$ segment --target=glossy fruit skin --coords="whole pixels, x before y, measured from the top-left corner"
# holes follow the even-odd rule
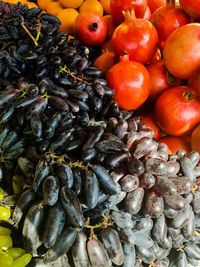
[[[82,4],[83,0],[59,0],[59,3],[65,8],[77,8]]]
[[[110,5],[110,14],[112,15],[113,19],[116,24],[117,25],[121,24],[124,20],[124,17],[122,11],[131,10],[133,7],[137,18],[143,18],[147,7],[147,1],[145,0],[111,0]]]
[[[63,10],[63,9],[62,5],[58,2],[53,2],[53,1],[48,5],[47,9],[47,13],[49,13],[53,15],[57,16],[59,12]]]
[[[168,153],[170,154],[174,154],[180,149],[184,150],[188,154],[191,150],[190,141],[189,141],[187,136],[167,136],[162,138],[157,142],[166,144],[168,148]]]
[[[127,110],[136,109],[145,102],[149,95],[150,89],[150,77],[148,72],[146,68],[141,64],[137,62],[130,61],[127,59],[127,55],[123,56],[120,61],[120,62],[114,65],[108,72],[106,78],[108,82],[108,86],[115,91],[114,100],[118,103],[119,107]]]
[[[166,0],[147,0],[148,7],[149,7],[152,14],[154,11],[162,6],[165,6],[166,4]]]
[[[154,135],[153,137],[157,140],[159,140],[162,135],[162,133],[156,122],[152,113],[153,112],[147,112],[149,113],[145,113],[141,114],[141,118],[140,122],[145,124],[146,126],[147,127],[154,131]]]
[[[85,1],[81,4],[81,5],[79,9],[79,13],[87,13],[89,12],[96,13],[101,16],[103,16],[103,14],[104,10],[102,5],[101,4],[98,0],[87,0]]]
[[[190,19],[188,15],[179,7],[174,4],[169,3],[165,6],[163,6],[158,9],[153,13],[151,17],[151,21],[156,28],[158,33],[159,39],[159,44],[162,48],[163,47],[169,35],[176,29],[190,22]]]
[[[179,0],[180,5],[184,10],[186,13],[192,17],[196,18],[200,17],[200,0],[194,0],[196,1],[190,0]]]
[[[148,21],[143,19],[127,18],[125,22],[118,26],[115,30],[112,37],[112,41],[116,55],[119,56],[125,52],[129,54],[130,60],[136,61],[145,64],[150,61],[154,54],[157,48],[158,44],[158,37],[157,32],[154,26]]]
[[[151,78],[151,87],[150,94],[149,98],[154,101],[155,101],[160,94],[168,88],[180,85],[180,79],[178,79],[169,74],[163,60],[159,60],[161,61],[157,61],[148,65],[147,66],[147,70],[149,71]]]
[[[200,56],[199,52],[200,48],[200,41],[199,43],[200,35],[200,23],[190,23],[177,29],[170,35],[165,44],[163,50],[163,56],[165,64],[170,73],[176,77],[184,79],[189,79],[194,71],[195,71],[200,64]]]
[[[76,34],[80,40],[82,42],[86,45],[94,46],[102,44],[105,41],[107,32],[107,26],[105,21],[102,17],[97,14],[93,13],[81,13],[77,18],[75,22],[75,30]]]
[[[37,3],[40,8],[45,11],[47,10],[48,4],[53,0],[37,0]]]
[[[165,132],[171,135],[178,136],[184,135],[190,131],[200,120],[200,98],[197,92],[193,89],[186,86],[177,86],[179,87],[174,87],[167,90],[160,95],[155,104],[155,108],[154,112],[156,121],[161,129]]]
[[[191,139],[191,147],[193,151],[198,151],[196,152],[200,153],[200,125],[199,123],[193,131],[192,130]]]
[[[76,9],[72,8],[65,8],[67,9],[63,9],[59,12],[58,12],[57,16],[60,20],[61,22],[60,31],[64,32],[68,32],[66,33],[70,34],[74,33],[74,24],[79,14]]]

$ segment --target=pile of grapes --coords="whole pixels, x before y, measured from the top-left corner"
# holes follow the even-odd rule
[[[71,266],[98,267],[121,266],[128,267],[138,266],[183,267],[188,265],[197,266],[200,259],[200,190],[198,177],[200,176],[199,155],[196,151],[187,155],[182,149],[175,154],[169,155],[165,144],[158,144],[153,138],[154,132],[140,123],[140,118],[130,111],[121,110],[113,100],[113,91],[109,89],[99,70],[92,66],[95,52],[91,49],[84,46],[76,39],[69,39],[66,33],[59,32],[59,19],[36,8],[29,9],[19,3],[16,5],[0,2],[0,43],[1,47],[0,58],[0,185],[11,194],[15,195],[10,204],[4,200],[4,205],[13,207],[11,224],[13,229],[17,229],[23,238],[23,244],[27,253],[31,253],[33,257],[29,266]]]

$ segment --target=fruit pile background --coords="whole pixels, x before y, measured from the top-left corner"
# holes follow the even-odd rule
[[[168,71],[162,57],[162,51],[165,41],[171,32],[180,27],[191,22],[198,22],[198,11],[195,15],[186,13],[183,9],[184,5],[184,1],[169,1],[167,8],[159,12],[155,9],[166,6],[167,1],[163,0],[158,0],[148,1],[144,0],[140,3],[142,7],[139,16],[136,6],[136,17],[143,17],[152,22],[158,31],[159,39],[159,46],[154,56],[146,66],[151,76],[150,94],[146,88],[148,97],[143,105],[141,98],[146,98],[144,94],[140,94],[138,99],[130,100],[131,104],[135,103],[131,108],[139,107],[138,113],[142,118],[142,122],[154,130],[156,140],[166,143],[170,152],[175,153],[180,148],[184,148],[188,153],[191,149],[199,152],[199,126],[193,133],[194,126],[198,126],[199,119],[197,115],[189,118],[186,116],[180,119],[171,116],[172,112],[176,107],[171,108],[166,116],[165,121],[161,120],[164,108],[168,104],[161,99],[158,103],[162,104],[154,111],[155,104],[158,97],[162,92],[169,88],[181,85],[185,85],[198,90],[199,86],[199,80],[197,72],[187,81],[173,75]],[[122,20],[117,20],[118,12],[115,8],[110,9],[110,0],[104,0],[100,1],[96,0],[59,1],[55,0],[37,1],[30,2],[30,7],[38,6],[45,12],[51,13],[59,18],[61,22],[60,30],[76,36],[80,39],[81,37],[77,30],[75,22],[79,14],[94,12],[102,17],[107,26],[106,35],[104,30],[104,35],[98,45],[95,46],[95,57],[97,57],[94,63],[95,66],[100,69],[105,77],[108,70],[119,61],[118,52],[116,57],[116,52],[118,48],[113,47],[113,32]],[[174,92],[169,92],[168,99],[174,98],[175,104],[181,98]],[[182,102],[179,102],[180,106],[177,103],[177,108],[180,112],[179,117],[181,117],[185,108]],[[164,14],[163,21],[158,21],[159,13]],[[192,100],[190,113],[196,113],[196,106],[192,111],[193,105]],[[123,8],[123,0],[121,6],[118,3],[118,9]],[[128,9],[128,4],[124,1],[125,9]],[[123,106],[123,99],[122,101],[122,107],[128,109],[127,105]],[[140,58],[135,60],[144,63]],[[174,129],[175,125],[180,131]],[[189,127],[182,127],[186,125],[187,123]],[[175,20],[177,24],[172,24]],[[198,1],[196,6],[198,10]],[[85,43],[91,45],[88,41]],[[111,83],[108,86],[113,87]],[[111,5],[116,2],[112,1]],[[13,0],[9,1],[15,3]],[[143,11],[146,9],[145,14]]]
[[[141,5],[126,8],[127,12],[121,12],[123,1],[111,0],[60,1],[10,2],[0,1],[0,187],[0,246],[0,263],[2,267],[44,266],[81,266],[168,267],[198,266],[200,258],[200,189],[199,185],[200,169],[198,148],[199,136],[200,108],[198,59],[189,52],[199,47],[195,39],[200,27],[198,20],[200,14],[188,14],[186,7],[175,6],[175,1],[149,1],[143,1]],[[184,51],[183,69],[175,62],[179,60],[179,53],[170,55],[171,44],[176,52],[180,43],[184,49],[183,39],[173,42],[184,35],[193,37],[184,40],[190,49]],[[160,28],[168,24],[156,19],[160,16],[160,12],[169,19],[180,18],[175,28],[167,30],[165,36]],[[150,38],[143,39],[143,32]],[[192,59],[194,64],[187,64]],[[179,3],[184,6],[184,0]],[[143,47],[146,39],[148,43]]]

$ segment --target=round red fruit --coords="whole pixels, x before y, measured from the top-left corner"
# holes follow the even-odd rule
[[[99,15],[95,13],[83,13],[79,14],[75,22],[75,32],[80,41],[86,45],[91,46],[96,46],[101,44],[105,41],[107,33],[107,26],[105,21],[104,18]]]
[[[106,78],[108,82],[108,86],[115,91],[114,100],[118,103],[119,107],[128,110],[132,110],[136,109],[140,106],[145,102],[149,95],[150,89],[150,76],[145,66],[137,62],[129,61],[128,56],[129,55],[125,55],[120,58],[120,62],[114,65],[108,72]]]
[[[126,52],[129,56],[130,60],[136,61],[145,64],[150,61],[155,53],[158,46],[158,37],[157,32],[155,28],[152,23],[148,21],[143,19],[139,19],[135,18],[133,9],[130,13],[128,10],[125,14],[125,21],[116,28],[113,34],[112,39],[114,50],[117,56],[120,56]]]
[[[126,11],[129,10],[134,9],[135,13],[137,18],[143,18],[147,7],[147,0],[111,0],[110,3],[110,12],[116,25],[117,25],[121,24],[124,20],[124,17],[122,11]]]
[[[184,135],[190,131],[200,120],[200,97],[197,92],[197,91],[193,89],[186,86],[179,86],[168,89],[161,94],[157,100],[155,104],[155,111],[154,115],[159,127],[165,132],[171,135],[178,136]]]
[[[163,61],[164,60],[159,60],[147,65],[147,70],[149,71],[151,78],[151,85],[150,96],[149,96],[152,101],[156,100],[159,95],[168,88],[180,85],[180,79],[178,79],[170,74],[167,69]]]
[[[165,64],[170,73],[176,77],[184,79],[189,79],[194,72],[200,65],[200,23],[189,23],[177,29],[170,35],[165,43],[163,50],[163,56]]]
[[[170,0],[166,5],[161,7],[154,12],[151,17],[151,21],[156,28],[158,33],[159,39],[159,44],[162,48],[163,47],[165,42],[170,34],[176,29],[190,22],[190,18],[189,17],[184,11],[184,10],[175,4],[175,0]]]

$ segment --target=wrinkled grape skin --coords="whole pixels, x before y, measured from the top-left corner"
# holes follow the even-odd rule
[[[171,193],[173,194],[164,195],[164,199],[167,205],[171,208],[175,210],[180,210],[184,208],[186,204],[185,200],[182,196],[177,193]]]
[[[148,189],[152,188],[155,184],[156,180],[154,176],[152,174],[148,173],[143,173],[140,177],[140,186]]]
[[[191,206],[187,205],[185,205],[187,206],[183,209],[179,211],[178,211],[177,215],[173,218],[171,222],[171,226],[177,229],[181,229],[184,225],[185,226],[188,221],[190,216],[190,212]]]
[[[124,255],[123,251],[122,246],[119,235],[118,235],[117,231],[111,228],[107,227],[108,228],[104,228],[101,232],[101,237],[103,241],[104,247],[105,247],[110,258],[113,263],[117,265],[121,265],[123,263],[124,259]]]
[[[154,174],[157,175],[162,175],[166,173],[167,169],[166,162],[163,160],[155,158],[150,158],[146,160],[145,165],[147,172],[148,172],[154,175]]]
[[[133,157],[132,158],[131,157],[127,163],[127,168],[130,174],[135,175],[141,175],[145,170],[145,168],[142,162],[142,161],[139,160]]]
[[[141,208],[144,195],[144,189],[139,187],[133,191],[127,194],[126,198],[125,199],[125,207],[126,211],[133,215],[138,213]]]
[[[155,240],[159,242],[165,241],[164,240],[167,234],[167,226],[165,220],[165,216],[161,216],[155,220],[153,229],[152,230],[152,235],[154,239]]]
[[[126,192],[130,192],[136,189],[139,185],[139,180],[138,176],[134,175],[131,175],[129,174],[125,176],[121,179],[120,179],[119,183],[121,186],[122,191]]]
[[[87,249],[92,266],[97,267],[109,267],[110,265],[109,258],[105,249],[100,241],[96,238],[93,238],[87,242]]]
[[[187,194],[192,191],[193,186],[193,182],[189,178],[181,176],[182,177],[169,177],[169,178],[175,185],[177,189],[177,192],[180,194]]]
[[[153,191],[149,191],[146,196],[146,207],[147,211],[151,217],[156,218],[157,218],[163,213],[164,209],[164,202],[162,197],[158,192],[151,190]]]

